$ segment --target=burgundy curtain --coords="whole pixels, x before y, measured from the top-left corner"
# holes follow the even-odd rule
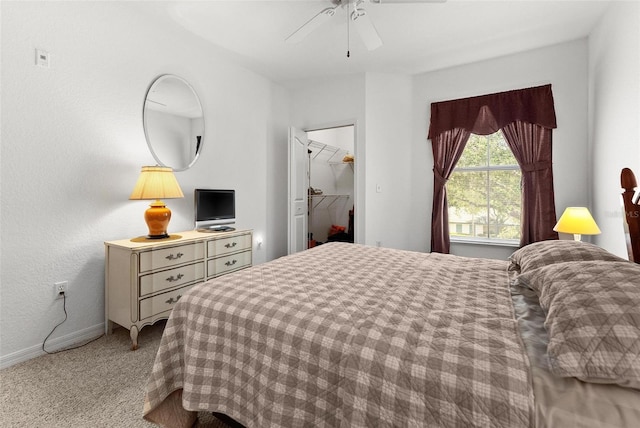
[[[431,235],[431,251],[448,254],[450,250],[449,230],[448,219],[448,207],[446,195],[446,183],[463,152],[465,146],[470,136],[470,132],[462,128],[456,128],[451,130],[440,132],[432,141],[432,148],[434,160],[434,182]]]
[[[522,195],[521,232],[520,247],[524,246],[530,243],[550,239],[558,239],[558,235],[553,229],[556,222],[552,166],[552,133],[551,129],[525,122],[517,121],[502,127],[503,134],[517,161],[522,171]]]
[[[431,117],[428,138],[432,140],[439,134],[445,131],[460,128],[465,129],[472,133],[480,135],[488,135],[515,121],[521,121],[536,124],[550,129],[557,128],[551,85],[545,85],[537,87],[510,91],[468,98],[432,103],[431,108]]]
[[[510,91],[481,96],[434,103],[431,104],[431,119],[428,137],[432,142],[434,158],[434,190],[431,235],[431,251],[449,253],[448,208],[446,198],[445,184],[457,162],[471,133],[482,135],[488,135],[502,129],[523,173],[523,212],[521,245],[545,239],[558,238],[552,229],[555,223],[555,209],[551,160],[551,130],[557,127],[551,84],[537,87]]]

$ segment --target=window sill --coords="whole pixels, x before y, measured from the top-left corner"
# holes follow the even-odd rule
[[[500,240],[478,239],[471,239],[455,237],[450,237],[450,244],[462,244],[481,245],[492,246],[509,247],[513,247],[517,248],[520,246],[518,241],[506,240]]]

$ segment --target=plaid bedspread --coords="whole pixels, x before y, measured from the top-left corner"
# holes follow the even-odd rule
[[[411,252],[341,243],[330,243],[212,280],[195,287],[177,303],[167,324],[146,391],[144,417],[163,426],[190,426],[196,410],[223,412],[247,427],[533,427],[533,399],[528,363],[517,329],[508,287],[507,262]]]

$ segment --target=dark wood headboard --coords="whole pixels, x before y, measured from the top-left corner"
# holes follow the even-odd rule
[[[628,168],[624,168],[621,173],[621,187],[626,190],[622,194],[624,204],[625,216],[628,227],[631,247],[630,254],[630,259],[640,264],[640,196],[634,199],[635,191],[637,184],[636,178],[633,172]]]

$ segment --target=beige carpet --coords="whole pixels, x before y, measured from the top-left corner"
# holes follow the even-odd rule
[[[81,348],[52,355],[45,355],[0,371],[0,426],[4,427],[89,428],[99,427],[120,428],[155,427],[142,419],[144,389],[159,343],[164,323],[160,322],[153,326],[143,328],[139,336],[139,349],[134,352],[130,351],[130,341],[127,329],[117,328],[111,336],[101,338]],[[227,428],[227,426],[208,413],[200,413],[197,428]]]

